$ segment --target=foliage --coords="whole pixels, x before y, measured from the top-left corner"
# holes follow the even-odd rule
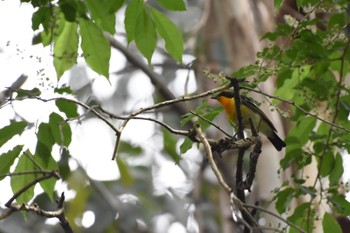
[[[276,106],[288,104],[290,127],[286,140],[285,156],[280,163],[280,172],[295,168],[291,179],[273,192],[277,212],[286,217],[289,232],[299,232],[293,225],[312,233],[315,221],[321,218],[324,231],[342,232],[334,216],[350,216],[350,204],[341,190],[347,190],[347,185],[340,181],[344,174],[343,151],[350,151],[349,134],[350,92],[344,81],[349,72],[350,42],[348,31],[347,1],[333,1],[297,0],[297,7],[304,9],[305,17],[301,20],[278,25],[274,31],[264,34],[263,39],[270,41],[270,46],[257,54],[258,62],[244,67],[232,74],[238,78],[254,77],[256,82],[249,85],[254,87],[272,76],[276,76],[276,89],[272,103]],[[22,192],[23,187],[57,170],[62,178],[77,195],[68,204],[70,210],[66,217],[70,219],[79,219],[89,203],[106,205],[92,189],[97,189],[104,200],[110,198],[98,182],[91,180],[81,168],[73,172],[68,164],[73,131],[70,122],[89,116],[90,112],[109,126],[118,137],[118,156],[115,162],[120,174],[120,180],[103,184],[116,190],[118,201],[111,201],[116,207],[107,206],[106,217],[95,231],[106,232],[117,224],[121,232],[136,232],[140,227],[136,220],[141,219],[148,224],[156,214],[162,211],[157,208],[159,203],[167,203],[168,208],[185,203],[180,194],[172,196],[176,192],[167,187],[162,187],[162,194],[169,193],[172,198],[162,195],[154,195],[150,181],[147,165],[129,165],[128,160],[134,160],[146,153],[143,147],[123,140],[122,132],[128,121],[148,110],[157,110],[157,105],[131,115],[129,120],[107,112],[99,106],[88,106],[74,98],[68,86],[54,90],[61,97],[54,98],[56,110],[49,115],[46,121],[39,122],[35,134],[35,150],[25,143],[18,143],[0,156],[0,181],[11,173],[11,187],[14,194],[21,193],[16,199],[17,203],[27,203],[36,198],[33,185]],[[125,7],[125,27],[127,44],[134,43],[150,66],[159,38],[164,39],[166,52],[176,61],[182,63],[183,47],[182,33],[163,11],[186,11],[186,6],[182,0],[173,1],[159,0],[156,6],[144,0],[75,1],[71,0],[50,1],[22,0],[31,3],[36,10],[32,18],[32,27],[36,32],[33,42],[45,45],[53,45],[54,59],[53,63],[58,79],[77,63],[80,49],[88,66],[98,74],[109,77],[111,46],[105,34],[116,34],[116,13]],[[178,132],[162,122],[155,120],[163,129],[159,130],[164,156],[182,167],[180,156],[190,150],[195,140],[185,131]],[[199,125],[203,131],[209,130],[216,116],[222,111],[221,107],[215,108],[203,100],[192,112],[182,118],[180,126],[185,127],[190,123]],[[29,129],[31,125],[24,120],[11,122],[0,130],[0,148]],[[56,196],[55,191],[56,179],[49,177],[38,183],[52,202]],[[29,98],[45,101],[37,89],[29,90],[18,90],[14,100]],[[316,180],[311,183],[302,173],[315,160],[317,164]],[[220,198],[206,191],[214,188],[208,183],[203,186],[204,199],[215,200]],[[142,209],[137,203],[131,207],[124,204],[132,202],[135,194],[143,203]],[[325,204],[332,210],[319,216],[318,211]],[[309,19],[315,13],[325,13],[329,17]],[[291,203],[298,200],[306,200],[292,210]],[[110,120],[124,120],[118,129]],[[274,0],[274,6],[278,10],[284,1]],[[59,148],[59,159],[53,156],[55,148]],[[120,218],[115,219],[116,209],[121,209]],[[79,226],[75,222],[72,229],[79,231]],[[218,219],[211,210],[206,214]],[[180,213],[174,213],[178,219],[184,218]],[[182,145],[176,144],[185,136]],[[216,208],[211,202],[210,210]],[[140,120],[150,120],[140,116]]]
[[[115,34],[115,13],[125,4],[124,0],[98,1],[89,0],[84,3],[80,1],[59,1],[58,5],[52,4],[47,1],[29,1],[23,0],[23,2],[29,2],[38,9],[33,15],[33,30],[38,30],[40,25],[44,29],[35,37],[34,42],[46,45],[54,43],[54,63],[58,79],[64,72],[68,70],[77,62],[78,53],[79,37],[81,40],[80,48],[81,46],[86,63],[96,72],[108,78],[109,76],[109,64],[111,48],[103,33]],[[132,0],[127,6],[125,16],[125,27],[127,35],[128,43],[135,42],[140,51],[147,59],[150,64],[155,49],[158,35],[165,41],[165,47],[171,56],[178,61],[182,61],[183,43],[181,32],[165,15],[146,3],[142,0]],[[169,4],[167,1],[158,1],[165,9],[182,11],[186,9],[182,0],[178,0]]]

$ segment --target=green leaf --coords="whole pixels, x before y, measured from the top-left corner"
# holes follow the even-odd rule
[[[312,117],[304,117],[294,125],[289,132],[288,135],[289,136],[298,138],[301,144],[302,145],[303,145],[309,141],[310,137],[310,135],[316,124],[316,119]]]
[[[206,130],[207,129],[211,126],[213,126],[208,122],[213,122],[216,117],[222,112],[222,106],[219,106],[215,107],[211,107],[211,110],[209,111],[204,112],[201,114],[200,114],[203,118],[207,120],[207,121],[204,120],[200,118],[196,123],[200,125],[202,130]]]
[[[339,153],[337,153],[335,159],[334,168],[330,174],[329,177],[330,186],[334,186],[338,185],[341,178],[344,172],[343,164],[343,160],[341,154]]]
[[[313,208],[309,209],[310,208],[310,204],[311,203],[307,202],[302,204],[295,208],[294,212],[291,216],[287,218],[287,220],[298,225],[306,231],[304,232],[313,232],[314,225],[315,211]],[[290,228],[290,229],[289,233],[300,233],[300,231],[295,229],[296,228]]]
[[[29,174],[31,173],[24,175],[19,175],[11,177],[11,187],[14,194],[16,193],[38,177],[34,174]],[[23,172],[33,171],[37,170],[35,166],[32,161],[28,159],[26,155],[22,154],[14,171],[14,173]],[[34,189],[35,185],[34,185],[30,187],[24,192],[16,199],[18,204],[21,204],[29,202],[33,197],[34,195]],[[33,155],[28,151],[24,152],[29,156]]]
[[[177,161],[178,157],[178,154],[176,148],[177,140],[174,136],[174,135],[170,133],[170,132],[165,129],[162,129],[163,135],[163,144],[164,148],[163,148],[166,153],[175,161]]]
[[[41,24],[42,24],[44,28],[48,28],[48,26],[50,22],[51,13],[50,8],[46,6],[39,7],[37,11],[33,13],[32,20],[32,27],[33,31],[37,30]]]
[[[18,156],[22,150],[23,146],[24,145],[17,145],[17,146],[12,149],[12,150],[2,154],[1,156],[0,154],[0,175],[5,175],[10,172],[10,168],[13,164],[15,160]],[[0,176],[0,180],[1,180],[7,176]]]
[[[50,128],[55,142],[59,145],[68,147],[71,142],[71,136],[72,134],[71,129],[69,125],[61,116],[56,113],[51,113],[50,115],[49,122]]]
[[[55,93],[62,94],[71,94],[74,92],[72,91],[70,86],[66,86],[64,85],[61,87],[56,87],[54,90]],[[56,105],[57,107],[57,102]]]
[[[71,173],[71,168],[70,170],[69,163],[70,153],[68,149],[69,148],[64,147],[60,150],[60,154],[61,156],[57,164],[60,176],[61,177],[63,181],[67,181],[68,178]]]
[[[330,214],[326,212],[324,215],[322,222],[323,232],[341,233],[343,232],[339,224],[335,218]]]
[[[290,207],[290,203],[294,195],[294,189],[292,188],[287,188],[283,190],[278,192],[276,196],[276,204],[275,202],[276,210],[277,210],[279,214],[285,213],[288,209]]]
[[[40,182],[40,186],[42,187],[44,191],[49,197],[52,202],[54,201],[54,197],[55,187],[57,181],[55,177],[52,177],[52,178],[44,180]],[[35,156],[34,155],[34,159],[41,167],[42,168],[48,171],[53,171],[58,170],[58,165],[57,163],[51,155],[49,155],[48,160],[48,162],[43,161],[41,157]]]
[[[52,148],[55,142],[51,129],[50,125],[47,123],[41,123],[38,130],[37,137],[38,141],[37,142],[35,154],[37,156],[43,161],[44,167],[48,166],[49,160],[50,162]]]
[[[30,97],[39,96],[40,96],[41,92],[39,88],[34,88],[30,90],[21,89],[17,90],[17,94],[16,99],[21,99]]]
[[[6,126],[1,129],[0,130],[0,136],[1,134],[0,141],[0,147],[1,147],[14,136],[17,135],[21,134],[23,132],[27,125],[27,122],[21,121],[20,122],[12,121],[10,125]]]
[[[332,203],[334,208],[336,212],[342,215],[346,216],[350,215],[350,203],[346,200],[345,196],[338,194],[340,195],[334,195],[328,198],[328,200]]]
[[[123,160],[119,157],[117,157],[116,161],[119,169],[121,182],[123,185],[128,187],[130,186],[134,183],[134,179],[130,172],[128,167]]]
[[[319,162],[320,164],[322,160],[322,163],[320,169],[320,175],[323,177],[325,177],[331,173],[334,168],[335,163],[335,159],[333,154],[332,151],[328,150],[326,154],[325,153]]]
[[[109,63],[111,52],[110,45],[108,41],[104,36],[101,30],[91,21],[87,19],[81,19],[79,22],[81,37],[81,49],[82,47],[84,57],[87,63],[93,70],[99,74],[104,75],[107,79],[109,76]]]
[[[150,12],[152,16],[154,24],[155,24],[158,34],[164,39],[165,43],[165,48],[174,59],[180,62],[182,61],[183,47],[183,41],[181,32],[179,30],[173,22],[166,16],[160,12],[153,8],[150,8]],[[169,2],[176,2],[174,1],[166,1]]]
[[[115,13],[122,7],[125,2],[125,0],[106,0],[104,1],[109,7],[109,13]]]
[[[79,39],[77,30],[78,26],[75,22],[71,23],[66,21],[62,32],[57,39],[55,43],[54,50],[54,66],[56,70],[58,80],[62,76],[64,72],[72,67],[77,62],[78,50],[78,45]]]
[[[138,20],[139,15],[143,12],[144,8],[144,4],[143,0],[132,0],[129,4],[126,9],[125,16],[124,25],[125,23],[125,28],[127,36],[128,43],[129,43],[135,39],[136,29],[136,25],[139,23]]]
[[[307,164],[306,158],[304,158],[305,156],[302,150],[301,151],[302,145],[298,137],[294,136],[289,136],[285,139],[286,145],[287,143],[286,153],[285,157],[280,161],[281,167],[284,169],[288,168],[291,164],[292,162],[296,162],[299,168],[302,167]]]
[[[350,95],[345,95],[340,98],[339,113],[338,115],[339,123],[343,124],[347,124],[348,122],[348,118],[350,111]]]
[[[275,11],[278,11],[282,5],[283,4],[283,0],[274,0],[274,5]]]
[[[135,38],[136,46],[145,57],[148,61],[149,65],[151,63],[151,59],[153,54],[156,47],[157,38],[156,31],[154,24],[152,20],[143,7],[143,10],[138,17],[138,22],[136,25]]]
[[[185,153],[192,148],[193,144],[193,141],[191,140],[187,137],[186,137],[183,142],[180,146],[180,153],[183,154]]]
[[[140,155],[143,151],[142,147],[138,146],[131,145],[131,144],[125,141],[121,141],[119,145],[119,151],[120,153],[124,153],[128,155],[132,155],[137,156],[135,155]]]
[[[169,10],[174,11],[184,11],[186,10],[186,6],[183,0],[158,0],[158,3],[163,7]]]
[[[86,0],[85,2],[91,14],[92,19],[104,30],[110,32],[108,33],[114,34],[115,32],[115,11],[112,11],[111,9],[113,5],[119,5],[121,4],[119,3],[124,1],[116,0],[118,1],[112,0]]]
[[[301,185],[297,187],[300,189],[298,189],[298,193],[296,194],[299,194],[299,192],[304,195],[305,195],[309,194],[312,198],[316,198],[315,197],[317,193],[317,190],[311,186],[308,187],[306,186]]]
[[[58,98],[55,102],[56,105],[61,112],[65,113],[66,117],[68,118],[72,118],[80,116],[79,115],[77,109],[77,105],[74,103],[67,101],[59,99]]]
[[[302,219],[306,217],[305,212],[306,214],[308,207],[309,209],[310,203],[306,202],[307,203],[304,203],[295,208],[294,213],[290,216],[287,218],[287,220],[292,222],[295,223],[298,219]]]
[[[59,7],[51,6],[50,9],[51,19],[50,17],[49,24],[47,25],[43,24],[44,30],[39,35],[37,39],[39,44],[40,42],[44,45],[42,46],[46,46],[51,45],[51,43],[56,41],[59,36],[62,32],[66,22],[64,15]],[[34,37],[33,40],[35,39]]]
[[[342,12],[340,13],[336,13],[331,15],[329,20],[328,23],[328,28],[336,28],[336,27],[340,28],[344,27],[344,26],[346,23],[346,18],[344,13]]]
[[[67,203],[68,208],[65,209],[65,215],[67,219],[76,219],[82,216],[82,214],[86,209],[89,197],[92,195],[92,189],[90,185],[86,185],[86,175],[83,175],[81,170],[77,168],[77,170],[71,173],[67,182],[68,186],[69,189],[73,189],[76,193],[75,197]],[[73,220],[72,224],[73,226],[77,227]],[[79,228],[74,228],[77,229]]]
[[[195,123],[200,125],[202,130],[205,130],[207,129],[212,125],[207,121],[212,122],[215,118],[216,116],[222,112],[223,108],[221,105],[214,107],[210,105],[209,104],[207,100],[203,100],[194,111],[197,115],[199,115],[208,121],[204,120],[191,113],[187,114],[183,116],[180,122],[181,126],[183,126],[192,120],[195,120]]]
[[[233,75],[233,76],[241,78],[250,77],[248,76],[256,75],[256,73],[258,73],[261,68],[260,66],[253,64],[255,65],[250,65],[241,67],[239,70],[234,72]]]
[[[67,0],[62,0],[60,1],[59,2],[59,6],[65,17],[66,21],[73,22],[76,20],[77,10],[77,5],[75,1]]]

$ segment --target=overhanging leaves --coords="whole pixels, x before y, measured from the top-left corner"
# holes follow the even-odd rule
[[[66,21],[64,25],[64,29],[57,39],[55,43],[54,52],[54,65],[57,75],[58,80],[65,71],[69,69],[76,63],[78,54],[78,41],[79,41],[77,29],[78,27],[77,23],[73,22],[73,23]]]
[[[135,39],[136,30],[136,26],[138,21],[139,14],[140,15],[144,9],[144,4],[142,0],[132,0],[128,5],[126,9],[125,15],[125,19],[124,23],[127,36],[128,43],[129,43]]]
[[[335,159],[334,167],[332,171],[329,176],[329,178],[330,186],[334,186],[339,184],[341,177],[343,174],[344,170],[343,165],[343,161],[342,156],[338,153],[337,152]]]
[[[13,193],[16,193],[29,183],[36,179],[37,175],[30,173],[29,173],[25,175],[21,175],[13,176],[11,179],[11,186]],[[25,151],[26,155],[22,154],[14,171],[14,173],[22,172],[35,171],[36,167],[35,166],[31,160],[26,157],[28,156],[32,156],[32,155],[29,151]],[[32,199],[34,195],[34,186],[31,186],[16,199],[19,204],[26,203]]]
[[[165,8],[169,10],[176,11],[184,11],[186,10],[186,6],[183,0],[158,0],[158,3]]]
[[[165,42],[165,48],[174,59],[180,62],[182,61],[183,47],[183,41],[181,33],[179,30],[171,20],[166,16],[160,12],[153,8],[150,8],[150,12],[158,33],[164,40]]]
[[[144,7],[142,11],[137,18],[138,19],[137,21],[135,33],[135,40],[137,48],[138,48],[148,61],[149,65],[151,63],[151,59],[153,54],[156,47],[156,45],[157,39],[155,26],[152,20],[148,14],[145,8]]]
[[[330,214],[326,212],[324,215],[322,223],[323,231],[324,232],[341,233],[343,232],[339,224],[335,218]]]
[[[91,20],[85,19],[79,19],[79,23],[81,38],[81,47],[83,51],[83,55],[88,65],[96,72],[108,78],[109,76],[109,63],[111,52],[110,45],[108,41],[104,36],[100,28],[97,27]]]
[[[131,186],[134,182],[134,178],[130,172],[130,171],[126,163],[119,157],[117,157],[116,160],[119,169],[120,175],[120,179],[122,184],[126,186]]]
[[[79,115],[77,109],[77,105],[71,102],[60,99],[57,99],[55,102],[56,105],[61,112],[65,113],[66,117],[71,118],[78,117]]]
[[[0,130],[0,136],[1,134],[0,141],[0,147],[4,145],[7,141],[11,139],[13,136],[21,134],[24,130],[27,125],[27,123],[23,121],[18,122],[14,121],[9,124],[11,125],[6,126],[1,129]]]
[[[121,7],[121,6],[123,2],[122,0],[101,0],[97,1],[93,0],[85,0],[87,7],[91,13],[92,18],[93,18],[97,25],[99,25],[103,30],[107,31],[112,34],[116,33],[115,32],[115,14],[117,9],[119,9],[120,8],[115,8],[114,5]]]
[[[47,123],[41,123],[38,130],[37,137],[38,141],[37,142],[35,154],[42,160],[44,165],[43,167],[46,168],[52,156],[51,154],[52,148],[55,142],[51,129],[50,125]]]
[[[17,145],[17,146],[12,149],[12,150],[2,154],[1,156],[0,154],[0,175],[4,175],[5,176],[0,176],[0,180],[1,180],[6,177],[5,175],[10,171],[10,167],[12,166],[16,158],[17,158],[21,151],[23,147],[22,145]]]
[[[51,113],[49,121],[49,124],[55,143],[62,146],[68,147],[71,141],[71,136],[72,134],[71,129],[69,125],[61,116],[56,113]]]

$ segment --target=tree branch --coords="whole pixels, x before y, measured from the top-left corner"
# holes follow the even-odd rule
[[[30,205],[26,204],[23,204],[19,205],[10,203],[8,207],[6,202],[6,205],[9,209],[10,210],[1,216],[0,215],[0,220],[1,220],[7,217],[13,213],[17,211],[22,211],[33,212],[41,216],[48,218],[58,218],[60,222],[60,224],[63,229],[65,233],[73,233],[73,231],[70,225],[65,216],[64,211],[64,202],[65,200],[64,191],[57,203],[58,205],[58,209],[54,211],[47,211],[42,209],[37,205],[39,204],[34,203]]]
[[[60,179],[60,177],[57,171],[53,171],[50,173],[44,174],[44,175],[40,177],[35,179],[23,187],[17,192],[13,195],[5,205],[6,207],[10,208],[11,203],[18,197],[28,189],[32,186],[44,180],[49,179],[53,177],[57,178],[55,179]]]
[[[175,97],[173,94],[161,80],[163,78],[151,69],[147,65],[140,57],[135,54],[128,51],[128,49],[119,42],[111,35],[108,33],[104,33],[105,36],[109,41],[112,47],[120,51],[126,58],[129,62],[139,68],[149,77],[150,81],[154,86],[157,91],[161,94],[164,99],[168,100],[175,99]],[[187,110],[184,106],[180,105],[174,105],[175,110],[181,115],[186,114]]]

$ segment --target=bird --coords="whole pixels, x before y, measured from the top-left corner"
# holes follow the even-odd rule
[[[250,118],[256,130],[266,136],[276,149],[277,151],[281,151],[283,147],[287,147],[286,146],[285,142],[277,135],[277,131],[273,124],[270,120],[265,114],[252,100],[245,96],[241,94],[241,114],[243,119],[242,121],[245,127],[246,128],[250,128]],[[212,97],[212,99],[216,99],[222,105],[226,112],[229,122],[234,125],[237,126],[238,123],[237,118],[236,106],[233,92],[224,91]]]

